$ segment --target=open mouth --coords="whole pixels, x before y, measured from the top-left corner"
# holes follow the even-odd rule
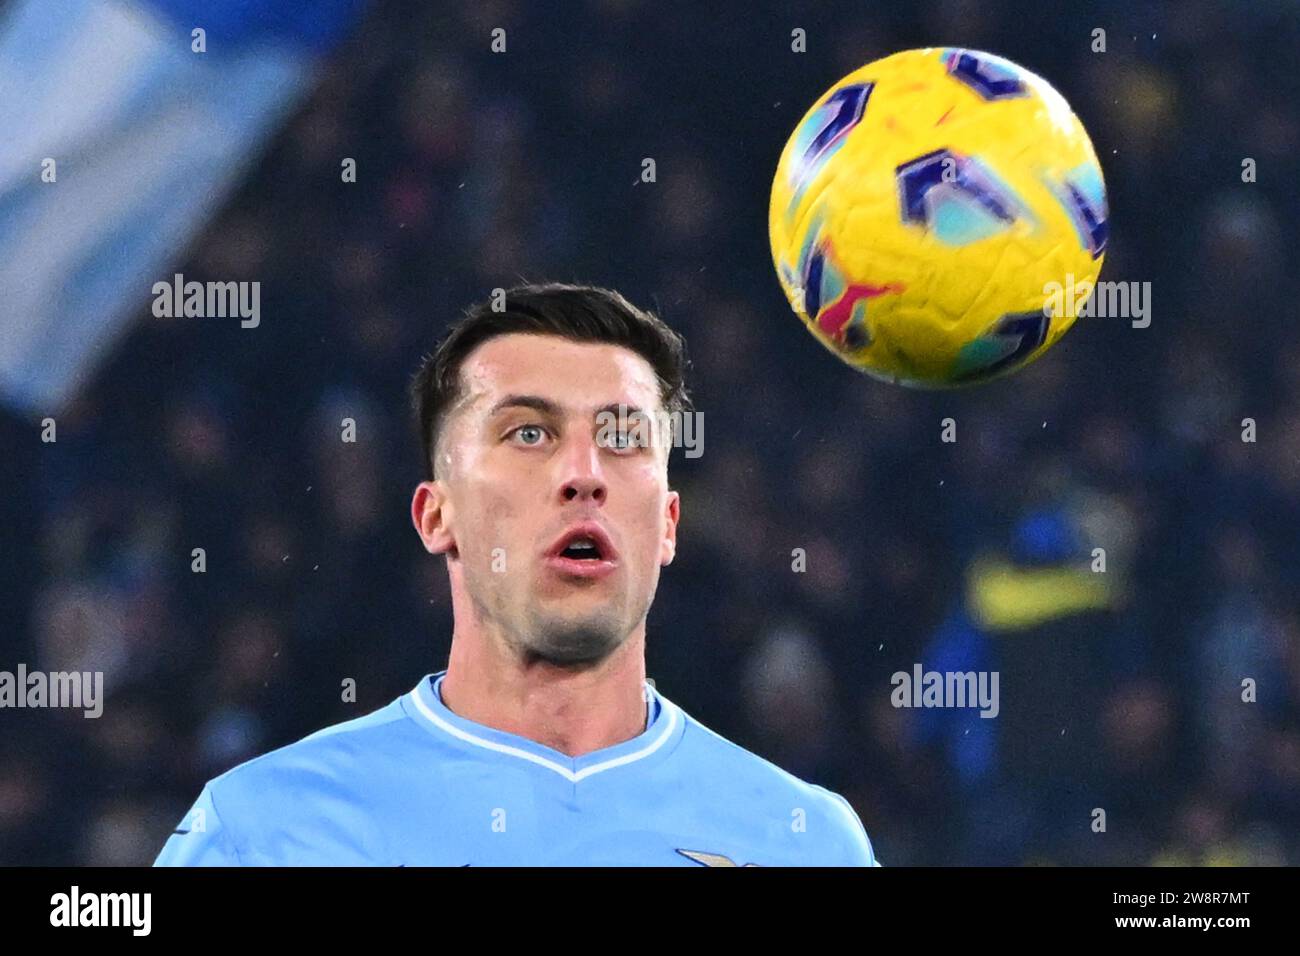
[[[571,528],[547,551],[550,557],[572,562],[587,563],[594,565],[615,562],[618,556],[610,538],[598,524],[588,522]]]
[[[588,537],[581,537],[561,550],[560,555],[566,558],[577,560],[602,560],[602,554],[598,542]]]

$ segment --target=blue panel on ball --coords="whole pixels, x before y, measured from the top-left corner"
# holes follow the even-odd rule
[[[946,184],[933,189],[928,198],[931,209],[930,216],[935,237],[946,244],[956,246],[968,244],[993,235],[1005,228],[1005,222],[990,214],[987,209],[967,194]]]
[[[821,291],[822,273],[825,259],[822,250],[819,248],[814,250],[808,261],[804,282],[804,311],[811,318],[815,319],[820,311],[821,305]]]
[[[1108,211],[1104,186],[1099,169],[1095,164],[1086,163],[1069,171],[1063,182],[1051,184],[1053,192],[1069,214],[1082,246],[1089,251],[1094,259],[1100,258],[1106,249],[1108,238]]]
[[[998,180],[978,162],[945,149],[928,154],[897,168],[902,220],[932,229],[939,240],[952,245],[962,245],[997,233],[1015,223],[1019,214],[1018,206],[1009,188]]]
[[[800,164],[801,170],[817,169],[843,141],[845,136],[863,117],[873,83],[847,85],[836,90],[809,120],[805,127],[810,136],[803,148],[803,154]]]
[[[952,49],[942,52],[943,62],[952,76],[973,89],[987,101],[1026,96],[1029,92],[1016,65],[997,57],[968,50]]]
[[[1011,369],[1024,361],[1045,342],[1051,319],[1041,311],[1004,315],[989,332],[964,346],[954,364],[952,381],[962,383],[972,383]]]
[[[820,106],[801,123],[794,135],[794,149],[798,158],[790,167],[794,195],[790,207],[797,206],[804,190],[842,145],[850,132],[862,120],[874,83],[848,85],[837,90]]]

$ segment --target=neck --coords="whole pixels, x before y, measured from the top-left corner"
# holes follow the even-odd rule
[[[574,758],[619,744],[644,732],[647,722],[644,689],[644,622],[608,659],[590,667],[576,670],[540,661],[523,661],[500,640],[493,640],[477,628],[455,630],[447,672],[440,685],[443,702],[455,714],[479,724],[529,739]]]

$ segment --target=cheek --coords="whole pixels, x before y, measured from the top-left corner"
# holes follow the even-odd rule
[[[632,506],[625,517],[626,527],[635,540],[638,557],[658,568],[661,542],[663,538],[667,490],[661,474],[655,469],[646,469],[643,473],[639,473],[629,488],[628,503]]]
[[[501,485],[489,480],[476,480],[466,488],[458,513],[458,542],[462,555],[469,554],[486,561],[492,560],[494,549],[505,549],[507,558],[513,549],[522,544],[520,522],[525,516],[517,501],[518,493],[511,493],[511,485]]]

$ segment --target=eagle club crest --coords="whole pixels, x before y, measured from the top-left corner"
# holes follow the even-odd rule
[[[734,867],[741,866],[725,855],[700,851],[685,850],[678,848],[676,852],[702,865],[709,867]],[[742,865],[746,867],[756,867],[761,865],[751,862]]]

